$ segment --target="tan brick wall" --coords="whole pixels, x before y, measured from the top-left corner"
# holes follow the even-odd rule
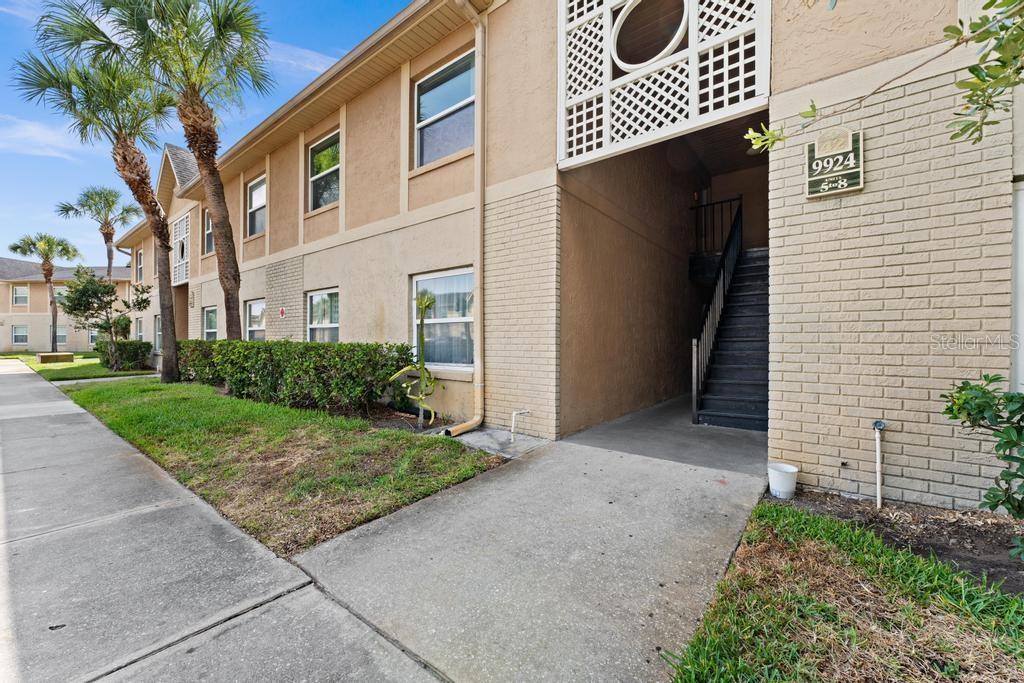
[[[298,257],[269,263],[266,267],[266,338],[271,339],[281,339],[304,340],[303,256]],[[280,308],[285,308],[285,318],[279,315]]]
[[[531,414],[516,423],[518,431],[546,438],[556,438],[559,434],[558,416],[559,396],[558,368],[559,358],[559,189],[553,186],[487,204],[485,214],[485,375],[486,424],[508,428],[513,410],[530,410]]]
[[[885,495],[888,499],[973,508],[997,471],[988,441],[966,436],[943,416],[941,394],[959,379],[977,379],[984,371],[1008,375],[1011,308],[1011,122],[993,129],[982,144],[952,143],[947,126],[957,101],[953,73],[881,92],[842,117],[842,124],[865,131],[866,190],[840,198],[804,200],[804,146],[824,125],[790,138],[770,159],[770,383],[769,456],[801,464],[802,484],[862,495],[874,493],[874,419],[889,423],[883,437]],[[798,120],[775,121],[795,132]]]

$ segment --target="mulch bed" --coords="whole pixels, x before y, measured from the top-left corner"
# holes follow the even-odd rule
[[[884,503],[881,510],[876,510],[873,501],[863,500],[816,492],[801,492],[790,504],[814,513],[859,523],[873,530],[892,545],[907,548],[918,555],[927,556],[933,555],[979,577],[985,576],[991,581],[1002,581],[1003,591],[1024,594],[1024,563],[1008,556],[1012,536],[1024,534],[1024,521],[1014,520],[1007,516],[980,510],[953,510],[910,504]]]

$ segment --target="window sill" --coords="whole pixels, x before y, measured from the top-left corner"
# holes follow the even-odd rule
[[[473,381],[474,371],[472,366],[459,367],[455,366],[432,366],[428,364],[428,368],[436,379],[446,381],[456,381],[469,382]],[[416,372],[414,371],[409,373],[410,376],[418,376]]]
[[[264,230],[264,231],[244,238],[242,243],[244,244],[250,242],[254,241],[260,238],[265,237],[269,230]]]
[[[427,164],[411,170],[408,177],[411,179],[442,167],[456,162],[473,155],[475,148],[473,145],[462,150],[436,160]]]
[[[215,252],[210,252],[200,255],[200,259],[203,260],[215,256]]]
[[[309,219],[319,215],[339,208],[340,201],[335,201],[335,202],[305,213],[303,217],[304,219]]]

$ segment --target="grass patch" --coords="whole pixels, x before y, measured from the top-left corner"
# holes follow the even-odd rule
[[[41,364],[37,362],[35,353],[12,353],[2,354],[2,357],[20,359],[45,379],[52,381],[89,379],[94,378],[144,375],[153,373],[153,370],[133,370],[114,372],[100,365],[98,354],[94,352],[74,353],[74,363],[55,363]]]
[[[465,447],[459,441],[441,436],[422,436],[401,430],[374,429],[364,420],[232,398],[209,386],[190,384],[162,385],[153,379],[65,387],[68,395],[235,522],[279,554],[290,555],[467,479],[500,463],[500,459]]]
[[[782,505],[761,502],[756,508],[735,559],[702,623],[682,654],[668,656],[677,681],[941,681],[1024,680],[1024,598],[1006,593],[944,563],[892,547],[866,528]]]

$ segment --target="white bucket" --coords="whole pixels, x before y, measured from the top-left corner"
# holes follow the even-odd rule
[[[796,489],[797,475],[799,468],[796,466],[780,462],[769,462],[767,467],[768,471],[769,490],[772,495],[777,498],[787,500],[793,497]]]

